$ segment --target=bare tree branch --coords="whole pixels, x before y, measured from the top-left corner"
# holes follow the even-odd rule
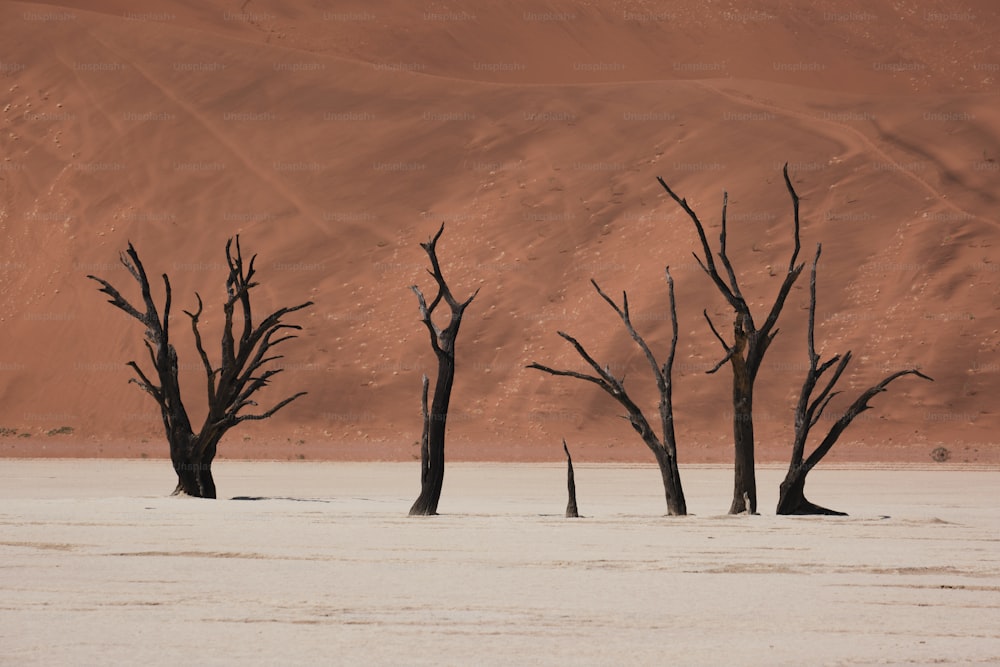
[[[591,283],[600,296],[612,307],[619,316],[634,342],[639,346],[652,370],[660,393],[666,391],[666,381],[659,363],[645,341],[636,331],[632,324],[629,313],[627,293],[623,290],[623,304],[620,309],[615,302],[603,292],[596,281],[591,278]],[[669,278],[668,272],[668,283],[673,281]],[[624,376],[621,382],[624,383]]]
[[[769,338],[768,342],[773,339],[773,335],[769,335],[778,318],[791,289],[804,267],[804,264],[795,264],[800,248],[800,235],[799,198],[788,175],[788,166],[786,162],[783,168],[783,175],[785,183],[793,204],[793,215],[794,229],[793,236],[794,248],[789,261],[788,269],[777,296],[767,317],[760,329],[761,335]],[[763,358],[763,350],[759,355]]]
[[[695,255],[702,267],[713,281],[721,292],[735,309],[739,298],[721,278],[715,265],[713,254],[707,240],[703,225],[697,215],[690,207],[685,199],[679,197],[660,176],[657,180],[675,202],[679,204],[695,225],[705,257],[704,262]]]
[[[737,280],[735,271],[726,250],[727,234],[727,219],[728,193],[724,192],[721,221],[720,246],[719,257],[727,273],[731,289],[738,302],[746,303],[741,291]]]
[[[269,418],[281,409],[295,400],[308,393],[303,391],[295,394],[281,401],[272,408],[261,414],[245,414],[235,417],[232,421],[233,425],[244,421],[253,420],[261,420]]]
[[[812,469],[829,451],[842,433],[860,413],[872,409],[868,403],[873,397],[887,390],[888,385],[895,380],[906,375],[912,375],[930,381],[934,379],[916,369],[906,369],[892,373],[877,384],[865,390],[833,425],[823,440],[806,460],[803,465],[808,469]]]
[[[198,321],[203,309],[203,304],[200,294],[195,293],[198,303],[198,307],[195,313],[184,310],[191,320],[192,329],[195,340],[197,350],[206,374],[207,395],[209,404],[214,403],[216,394],[215,381],[217,370],[213,369],[212,365],[204,348],[201,335],[198,326]]]

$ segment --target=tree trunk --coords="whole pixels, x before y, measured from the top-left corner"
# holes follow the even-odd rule
[[[454,359],[449,355],[438,355],[439,369],[430,412],[424,415],[427,438],[427,460],[422,466],[421,492],[409,511],[410,516],[436,515],[438,505],[442,491],[445,466],[445,442],[446,422],[455,370]]]
[[[729,513],[736,514],[748,511],[752,514],[757,513],[757,498],[755,474],[755,447],[752,411],[753,407],[753,379],[747,368],[743,359],[737,354],[730,358],[733,372],[733,407],[734,457],[734,487],[733,498]]]
[[[686,501],[683,493],[677,460],[661,447],[653,449],[660,470],[664,488],[666,502],[669,516],[683,516],[687,514]]]
[[[782,515],[823,515],[846,516],[846,513],[833,510],[819,506],[807,500],[804,495],[804,487],[809,468],[805,466],[799,466],[790,469],[787,474],[785,480],[781,483],[777,514]]]
[[[217,497],[215,485],[211,470],[211,459],[203,462],[186,462],[174,466],[178,476],[178,483],[172,495],[186,495],[194,497],[214,499]]]
[[[193,497],[214,499],[218,496],[211,468],[217,449],[217,444],[221,434],[212,434],[212,439],[203,447],[199,445],[199,439],[192,433],[180,438],[191,444],[187,446],[172,446],[172,461],[174,469],[178,477],[178,483],[172,495],[187,495]]]

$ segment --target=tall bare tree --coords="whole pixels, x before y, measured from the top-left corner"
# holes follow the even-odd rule
[[[436,251],[436,244],[444,230],[443,222],[438,231],[428,242],[420,244],[430,258],[431,266],[429,272],[436,282],[439,291],[429,305],[418,286],[410,286],[418,298],[421,320],[428,330],[432,347],[438,360],[438,372],[430,412],[427,408],[428,378],[423,376],[422,410],[423,424],[421,444],[421,492],[409,511],[410,515],[436,515],[443,484],[445,465],[445,439],[446,425],[455,370],[455,343],[465,310],[479,292],[478,288],[466,301],[460,302],[455,299],[442,274]],[[434,310],[443,302],[448,306],[450,313],[447,325],[442,328],[433,321]]]
[[[861,393],[851,405],[832,425],[827,434],[816,448],[806,458],[805,449],[811,428],[818,423],[830,401],[838,392],[832,391],[853,357],[849,350],[842,356],[838,354],[823,362],[816,352],[814,340],[816,301],[816,272],[822,248],[818,245],[811,269],[810,280],[810,302],[807,341],[808,345],[809,367],[801,389],[795,412],[795,433],[789,469],[780,487],[777,514],[814,514],[843,515],[844,513],[816,505],[805,498],[804,487],[807,475],[829,452],[843,432],[860,413],[869,409],[868,401],[878,394],[887,390],[887,386],[897,378],[907,375],[914,375],[927,380],[933,379],[915,369],[900,370],[889,375],[880,382]],[[821,377],[835,365],[834,371],[814,399],[813,394]]]
[[[624,386],[624,378],[618,379],[610,371],[609,367],[602,367],[575,338],[560,330],[557,334],[570,343],[587,364],[594,370],[594,375],[568,370],[557,370],[534,362],[527,367],[553,375],[571,377],[594,383],[625,408],[630,424],[655,456],[661,472],[669,515],[686,515],[687,511],[678,465],[672,406],[672,369],[678,338],[678,333],[673,280],[667,267],[665,272],[668,285],[670,313],[673,333],[667,358],[661,367],[645,341],[632,325],[627,295],[624,291],[621,307],[604,293],[594,279],[591,283],[597,292],[616,312],[632,338],[644,354],[653,372],[659,392],[659,410],[663,435],[662,441],[656,434],[640,408],[629,396]]]
[[[765,354],[778,331],[776,323],[789,293],[805,264],[796,264],[800,246],[799,198],[790,180],[786,163],[783,169],[784,180],[793,204],[794,225],[793,232],[794,246],[786,273],[774,302],[763,321],[758,325],[742,292],[732,263],[727,253],[727,224],[726,220],[728,193],[724,193],[723,199],[718,257],[726,274],[726,279],[721,276],[706,236],[703,224],[685,200],[677,196],[661,177],[656,179],[676,203],[677,202],[694,223],[702,246],[703,258],[694,253],[696,260],[730,305],[734,312],[733,343],[726,342],[705,310],[703,314],[711,330],[724,349],[724,357],[707,373],[714,373],[728,363],[733,373],[732,399],[733,403],[734,463],[734,493],[729,512],[734,514],[746,511],[757,512],[757,494],[755,477],[753,411],[754,385]]]
[[[298,392],[263,412],[242,413],[245,408],[258,406],[252,397],[283,369],[263,367],[283,356],[270,354],[272,348],[296,336],[285,332],[302,328],[282,321],[286,315],[310,306],[312,302],[278,309],[255,325],[249,291],[259,284],[253,281],[255,256],[245,265],[237,235],[234,255],[232,238],[225,244],[228,269],[220,366],[213,366],[204,348],[198,325],[203,306],[201,296],[196,293],[198,307],[195,312],[183,311],[189,316],[196,345],[205,371],[207,392],[207,414],[201,428],[195,432],[183,403],[178,375],[178,356],[169,336],[172,293],[167,273],[163,275],[165,298],[162,317],[152,296],[147,274],[132,243],[120,257],[122,263],[140,287],[144,310],[137,309],[108,282],[91,274],[87,277],[103,285],[100,291],[111,297],[108,302],[145,325],[145,343],[154,371],[155,382],[133,361],[128,362],[137,376],[131,380],[153,397],[159,408],[178,482],[174,493],[209,498],[216,498],[216,488],[211,468],[218,444],[228,430],[243,421],[266,419],[307,392]],[[242,322],[238,340],[234,337],[234,315],[238,309]]]

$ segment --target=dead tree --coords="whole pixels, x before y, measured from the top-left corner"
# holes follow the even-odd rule
[[[579,518],[576,496],[576,491],[573,464],[572,459],[565,440],[563,439],[563,447],[567,460],[567,479],[568,501],[565,517],[569,518]]]
[[[436,251],[436,244],[444,229],[444,223],[428,242],[419,244],[427,253],[431,263],[430,275],[434,278],[438,288],[437,294],[429,305],[418,286],[411,286],[418,299],[421,318],[428,330],[432,347],[438,360],[438,372],[430,411],[427,410],[428,379],[424,376],[422,406],[423,425],[421,447],[421,492],[409,511],[410,516],[436,514],[443,485],[445,462],[445,439],[446,425],[455,370],[455,343],[465,308],[469,305],[478,293],[479,289],[463,302],[458,302],[453,296],[442,274]],[[441,328],[433,320],[434,311],[443,300],[451,310],[447,326]]]
[[[629,396],[624,387],[624,377],[618,380],[607,367],[601,367],[576,339],[562,331],[556,333],[569,342],[583,359],[595,371],[594,375],[568,370],[557,370],[534,362],[527,367],[553,375],[571,377],[594,383],[625,408],[629,422],[653,454],[660,468],[669,515],[686,515],[687,511],[678,466],[672,407],[672,369],[678,338],[678,332],[673,281],[668,268],[665,272],[668,285],[672,332],[672,338],[668,356],[661,368],[649,347],[631,323],[627,293],[623,293],[622,307],[604,293],[595,280],[590,281],[597,292],[616,312],[632,338],[643,352],[653,372],[660,395],[659,407],[663,436],[661,441],[638,406]]]
[[[253,281],[255,256],[245,265],[237,235],[234,256],[232,238],[226,243],[226,256],[229,272],[227,279],[220,366],[214,368],[204,348],[198,325],[203,306],[201,296],[196,293],[198,308],[194,313],[183,311],[189,316],[196,345],[206,374],[208,411],[201,428],[195,433],[181,397],[177,353],[169,337],[170,312],[172,296],[168,275],[162,274],[165,296],[162,317],[153,298],[146,272],[132,243],[120,256],[121,262],[139,285],[145,311],[138,310],[108,282],[91,274],[87,277],[103,285],[100,291],[110,296],[109,302],[146,326],[145,341],[157,382],[152,380],[135,361],[128,361],[137,377],[130,380],[152,396],[158,405],[170,449],[171,460],[179,481],[174,493],[206,498],[216,498],[216,490],[211,468],[218,444],[228,430],[243,421],[266,419],[307,392],[298,392],[263,412],[240,414],[245,408],[258,406],[252,396],[268,385],[281,368],[264,369],[264,365],[283,357],[270,354],[272,347],[297,336],[283,332],[302,328],[282,321],[286,315],[310,306],[312,302],[276,310],[255,326],[249,291],[259,284]],[[238,340],[234,336],[234,314],[238,309],[242,322]]]
[[[808,345],[809,367],[801,389],[795,412],[795,433],[789,469],[780,487],[777,514],[812,514],[841,515],[845,513],[818,506],[805,498],[804,489],[807,474],[826,456],[842,433],[860,413],[869,409],[868,401],[876,395],[887,390],[887,386],[897,378],[907,375],[914,375],[928,380],[932,379],[915,368],[894,372],[875,385],[864,391],[833,424],[825,437],[809,456],[805,457],[805,449],[811,428],[818,423],[830,401],[838,393],[833,389],[850,362],[852,355],[850,351],[821,362],[820,356],[816,353],[814,341],[816,301],[816,271],[822,248],[818,244],[810,275],[810,301],[807,340]],[[814,399],[813,394],[821,377],[835,365],[833,373]]]
[[[778,331],[775,326],[788,295],[805,265],[795,263],[800,249],[799,199],[789,178],[786,164],[783,169],[784,181],[792,200],[794,219],[794,247],[786,273],[775,300],[763,322],[758,326],[739,285],[733,265],[727,253],[727,234],[726,217],[728,193],[723,196],[720,239],[718,256],[726,273],[725,280],[720,274],[701,221],[685,200],[677,196],[661,177],[657,179],[664,189],[681,207],[693,221],[701,242],[704,259],[694,253],[696,260],[734,310],[733,343],[727,343],[705,310],[703,314],[712,332],[721,344],[725,352],[723,358],[707,373],[714,373],[728,362],[733,372],[732,400],[733,404],[734,460],[734,494],[729,513],[736,514],[747,511],[744,493],[749,500],[749,512],[756,513],[757,505],[754,453],[753,405],[754,385],[765,354]]]

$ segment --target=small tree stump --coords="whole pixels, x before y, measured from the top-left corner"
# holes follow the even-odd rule
[[[567,458],[567,475],[568,503],[565,516],[568,518],[579,518],[577,504],[575,483],[573,466],[571,456],[566,443],[565,439],[563,439],[563,448]]]

